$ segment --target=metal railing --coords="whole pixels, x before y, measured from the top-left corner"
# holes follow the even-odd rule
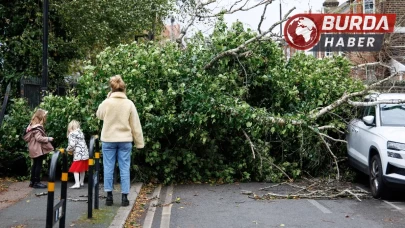
[[[0,127],[1,127],[3,119],[5,115],[6,108],[8,101],[10,91],[11,87],[11,83],[9,83],[6,89],[6,94],[5,92],[4,100],[2,106],[2,108],[0,112]]]
[[[48,190],[47,209],[46,224],[46,228],[52,228],[59,220],[59,228],[65,228],[66,210],[67,189],[68,173],[67,156],[64,149],[60,149],[56,150],[52,156],[51,161],[49,173]],[[55,206],[54,203],[55,177],[55,174],[58,160],[60,154],[62,154],[62,166],[61,189],[61,197],[59,202]]]
[[[100,167],[100,152],[99,141],[98,136],[92,136],[90,140],[89,147],[89,156],[88,187],[88,218],[92,218],[93,200],[93,187],[94,189],[94,209],[99,209],[99,179],[100,171],[99,173]]]

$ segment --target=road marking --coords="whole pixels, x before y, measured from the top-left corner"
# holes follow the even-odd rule
[[[143,228],[151,228],[152,226],[154,216],[156,208],[155,204],[156,205],[157,205],[161,189],[162,186],[160,185],[154,190],[153,194],[153,198],[155,198],[150,202],[148,211],[147,212],[143,225]]]
[[[167,190],[167,191],[163,208],[162,213],[161,223],[160,228],[169,228],[170,226],[170,220],[172,204],[173,189],[173,185],[170,185]]]
[[[324,213],[333,213],[325,207],[323,206],[315,200],[309,199],[308,200],[308,201]]]
[[[402,210],[403,209],[399,207],[390,202],[384,200],[382,201],[388,204],[394,208],[398,210]]]

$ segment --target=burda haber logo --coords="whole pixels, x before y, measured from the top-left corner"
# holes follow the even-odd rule
[[[384,40],[384,34],[393,32],[395,26],[396,14],[298,14],[291,17],[286,23],[284,27],[284,37],[287,43],[292,47],[299,50],[322,51],[326,51],[330,52],[337,51],[380,51]]]

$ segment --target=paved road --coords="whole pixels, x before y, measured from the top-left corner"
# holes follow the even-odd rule
[[[388,201],[369,199],[359,201],[351,199],[327,200],[310,200],[306,199],[292,200],[254,200],[245,195],[241,194],[241,190],[253,191],[259,195],[265,194],[258,189],[271,185],[264,183],[250,183],[248,184],[235,184],[212,186],[208,184],[164,186],[159,187],[149,196],[159,196],[152,204],[161,205],[171,202],[179,197],[179,203],[175,203],[168,206],[158,207],[149,206],[146,214],[143,219],[143,228],[168,228],[190,228],[197,227],[201,228],[210,227],[220,228],[239,227],[280,227],[309,228],[326,227],[383,228],[405,227],[405,201]]]

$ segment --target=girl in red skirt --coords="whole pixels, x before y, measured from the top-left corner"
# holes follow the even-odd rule
[[[69,124],[67,129],[68,141],[68,145],[67,150],[69,154],[73,154],[73,162],[68,172],[74,173],[75,184],[69,188],[77,189],[84,185],[84,181],[85,171],[88,171],[88,164],[89,154],[87,146],[85,140],[84,135],[80,128],[80,124],[77,120],[72,120]]]

